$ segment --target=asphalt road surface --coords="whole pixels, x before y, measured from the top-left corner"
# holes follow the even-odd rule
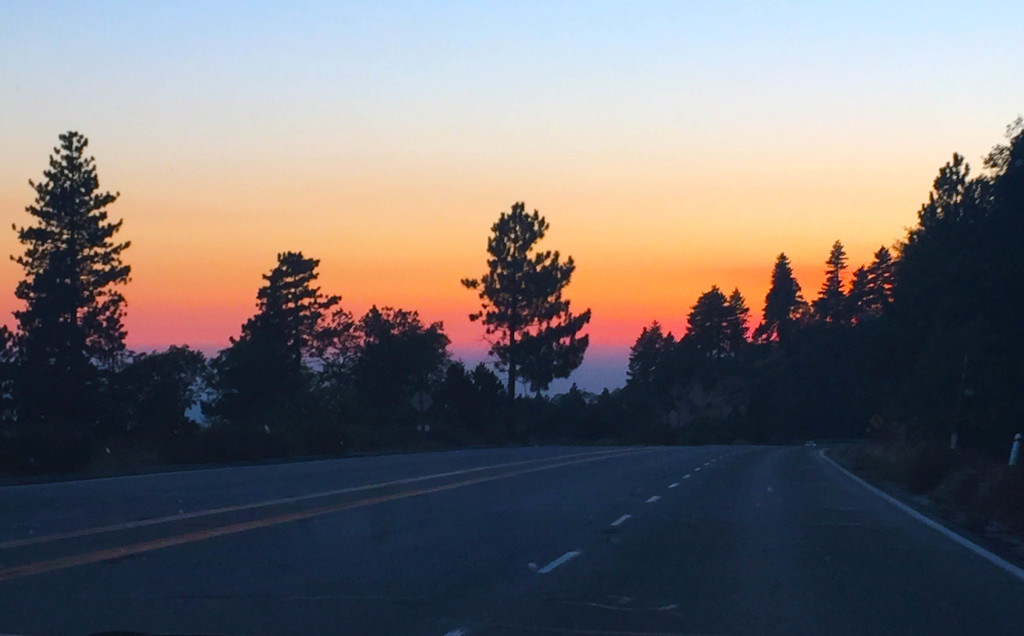
[[[110,479],[0,488],[0,634],[85,634],[114,630],[182,634],[721,634],[1024,634],[1024,582],[906,514],[835,468],[809,447],[719,447],[683,448],[534,448],[463,451],[192,471]]]

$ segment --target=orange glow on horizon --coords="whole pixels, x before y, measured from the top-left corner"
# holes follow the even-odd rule
[[[631,345],[644,327],[655,319],[679,338],[686,332],[686,316],[698,296],[716,283],[726,293],[738,286],[751,309],[751,330],[758,325],[773,261],[761,265],[744,267],[701,268],[693,271],[667,266],[658,279],[666,283],[645,288],[635,284],[642,272],[578,268],[567,294],[575,311],[591,308],[594,316],[585,333],[589,333],[593,352],[609,347],[621,349]],[[242,325],[255,310],[255,293],[262,280],[255,273],[238,274],[234,285],[195,294],[186,286],[174,284],[174,278],[161,279],[166,272],[155,272],[150,280],[145,269],[136,268],[133,283],[127,288],[129,345],[140,349],[161,348],[171,344],[188,344],[211,352],[227,346],[229,337],[237,336]],[[391,273],[396,284],[383,288],[379,294],[363,286],[345,294],[344,276],[322,263],[321,288],[327,293],[342,293],[342,305],[358,319],[372,304],[417,310],[424,322],[442,321],[455,352],[486,350],[482,325],[468,321],[467,315],[476,307],[476,295],[459,284],[455,273],[443,268],[438,277],[407,281],[399,270]],[[824,277],[824,262],[795,264],[794,271],[806,299],[813,300]],[[443,293],[430,293],[441,277],[449,282]],[[851,270],[862,262],[851,257]],[[138,285],[139,278],[149,281],[149,286]]]
[[[455,350],[483,348],[482,327],[466,318],[478,306],[475,294],[459,285],[460,278],[480,276],[486,267],[485,246],[492,222],[516,200],[545,215],[552,227],[540,247],[572,256],[578,266],[567,292],[574,310],[593,309],[589,332],[593,347],[629,347],[645,325],[656,319],[679,337],[685,332],[686,316],[699,294],[716,284],[727,293],[738,286],[751,309],[752,328],[757,324],[776,255],[786,251],[808,301],[816,296],[831,243],[838,238],[846,244],[851,271],[869,260],[878,246],[900,239],[927,191],[935,161],[893,162],[862,171],[878,184],[870,190],[849,185],[839,166],[827,172],[785,156],[788,172],[777,166],[757,167],[741,158],[735,167],[714,159],[699,176],[690,159],[665,157],[670,164],[657,169],[610,159],[589,171],[567,164],[559,178],[544,174],[488,172],[463,165],[446,172],[435,167],[367,162],[347,177],[320,167],[307,173],[257,157],[249,164],[228,165],[220,176],[201,173],[182,163],[166,169],[177,178],[169,182],[161,170],[109,151],[99,142],[94,149],[103,189],[120,189],[124,194],[109,210],[114,218],[124,218],[123,238],[133,242],[125,257],[134,270],[127,290],[129,346],[150,348],[185,343],[211,351],[225,346],[255,309],[255,295],[278,252],[295,249],[320,260],[320,285],[324,292],[343,296],[343,305],[358,317],[373,304],[418,310],[424,322],[442,320]],[[0,200],[18,211],[10,220],[20,225],[31,221],[22,210],[33,194],[21,180],[0,180]],[[0,310],[8,314],[18,306],[12,292],[22,273],[16,263],[0,269]],[[0,244],[10,255],[21,252],[13,232],[0,233]],[[730,186],[744,168],[752,171],[743,189]]]

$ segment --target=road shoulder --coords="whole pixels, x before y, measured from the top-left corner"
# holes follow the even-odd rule
[[[951,524],[935,516],[933,511],[926,510],[919,504],[891,489],[888,492],[878,485],[870,483],[829,457],[828,448],[818,450],[818,455],[837,470],[916,520],[1006,572],[1024,583],[1024,560],[1012,554],[1007,546],[999,546],[994,539],[980,536],[965,529]]]

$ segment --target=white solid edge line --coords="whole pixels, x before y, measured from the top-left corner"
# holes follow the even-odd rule
[[[820,457],[824,459],[855,481],[917,520],[1020,580],[1024,582],[1024,569],[1013,564],[917,511],[886,493],[844,468],[825,454],[825,448],[818,451]]]
[[[610,524],[612,527],[616,527],[620,525],[630,518],[631,518],[631,514],[625,514]]]
[[[654,495],[649,498],[646,501],[648,504],[656,502],[660,500],[660,496],[656,495]]]
[[[567,552],[553,561],[549,563],[538,571],[538,574],[545,574],[549,573],[558,567],[578,556],[581,552],[576,550]]]

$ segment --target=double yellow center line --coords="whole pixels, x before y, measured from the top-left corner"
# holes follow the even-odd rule
[[[272,507],[341,495],[407,485],[450,477],[464,477],[458,481],[403,490],[399,492],[369,497],[251,520],[232,523],[157,539],[26,564],[0,570],[0,582],[135,555],[166,548],[317,517],[337,512],[479,484],[547,470],[649,452],[654,449],[615,449],[582,454],[564,455],[548,458],[491,465],[310,494],[210,509],[118,524],[103,526],[0,543],[0,549],[8,549],[168,523],[229,513]],[[494,474],[471,476],[486,471],[499,471]]]

